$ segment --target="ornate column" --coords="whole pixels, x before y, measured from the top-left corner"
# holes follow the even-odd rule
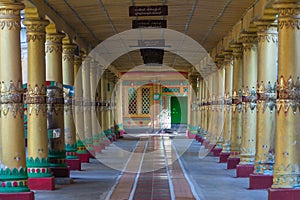
[[[236,43],[231,45],[231,47],[233,51],[232,56],[233,54],[233,66],[232,89],[232,115],[231,124],[230,151],[230,155],[227,161],[227,169],[231,169],[236,168],[236,166],[240,161],[239,154],[240,156],[240,149],[242,134],[242,95],[241,88],[242,90],[243,59],[242,61],[243,55],[242,44],[238,43]]]
[[[206,139],[207,132],[208,128],[208,107],[207,102],[208,93],[207,86],[207,82],[204,78],[203,80],[202,89],[201,110],[201,129],[200,133],[201,135],[200,142],[203,143]]]
[[[276,123],[276,114],[275,110],[276,96],[277,64],[278,47],[277,28],[277,23],[274,23],[275,17],[274,13],[274,20],[265,20],[257,21],[256,23],[258,30],[258,76],[257,99],[257,125],[256,148],[254,174],[251,174],[249,181],[251,189],[255,189],[270,188],[272,183],[272,178],[274,158],[274,150]]]
[[[232,51],[226,51],[222,54],[224,54],[225,70],[225,82],[224,103],[224,121],[223,134],[223,138],[222,151],[220,155],[220,162],[223,163],[227,162],[227,160],[230,154],[230,148],[231,128],[232,108],[232,84],[233,68]]]
[[[240,162],[237,168],[237,177],[249,177],[250,173],[252,173],[254,169],[254,164],[256,141],[256,96],[257,74],[257,36],[256,32],[245,32],[241,34],[241,38],[243,43],[243,82],[242,113],[242,140],[241,147]]]
[[[48,156],[48,145],[47,122],[46,86],[45,65],[45,34],[46,36],[45,28],[49,23],[49,21],[38,15],[36,8],[26,8],[25,13],[26,19],[22,22],[26,27],[28,50],[28,79],[26,97],[27,110],[28,130],[28,153],[27,157],[28,185],[31,190],[53,190],[55,186],[54,183],[54,178],[51,174],[50,169],[50,162]]]
[[[76,134],[74,119],[73,115],[73,111],[74,82],[74,52],[76,45],[72,43],[71,39],[67,35],[63,40],[63,47],[62,45],[63,50],[62,57],[63,61],[62,65],[63,73],[64,97],[64,103],[65,101],[64,110],[64,128],[65,134],[66,156],[66,161],[71,170],[81,170],[81,163],[77,155]]]
[[[216,145],[213,150],[213,155],[216,156],[220,156],[221,150],[222,152],[223,136],[223,132],[224,124],[223,126],[224,120],[224,89],[225,81],[224,77],[225,73],[224,56],[225,55],[221,54],[216,58],[218,70],[214,81],[214,86],[215,84],[214,90],[216,95],[215,100],[215,120],[213,120],[218,122],[219,123],[215,123],[215,131],[216,137],[215,135],[216,141]]]
[[[102,68],[100,65],[98,69],[98,75],[101,76],[96,79],[98,79],[97,92],[98,96],[97,97],[97,115],[99,126],[99,131],[98,135],[100,147],[101,149],[105,149],[104,134],[102,124],[102,114],[103,110],[102,99],[101,93],[102,87],[101,82]]]
[[[91,63],[91,59],[90,57],[86,57],[83,62],[82,65],[82,75],[83,97],[83,106],[84,126],[84,138],[83,142],[86,148],[90,155],[95,155],[95,153],[93,145],[92,131],[91,112],[91,97],[90,78],[90,74],[91,66],[90,68]]]
[[[28,199],[33,199],[33,193],[29,192],[29,189],[27,185],[27,172],[26,165],[25,148],[23,112],[23,96],[22,79],[21,58],[20,35],[20,11],[25,7],[20,1],[0,1],[0,22],[1,26],[0,31],[0,94],[0,122],[1,144],[2,148],[1,153],[1,160],[0,179],[1,183],[0,192],[0,199],[12,199],[14,195],[20,195],[19,198]]]
[[[123,127],[123,108],[122,110],[123,103],[123,99],[122,95],[123,91],[122,79],[119,79],[116,86],[116,92],[117,90],[116,99],[116,111],[117,129],[119,133],[120,136],[118,137],[123,138],[125,131]]]
[[[196,119],[196,85],[197,87],[196,79],[193,75],[189,75],[188,79],[189,83],[188,104],[188,124],[187,135],[190,139],[194,138],[197,132]]]
[[[300,116],[298,108],[299,104],[299,94],[300,82],[299,78],[300,72],[300,58],[299,54],[300,50],[300,0],[291,0],[289,1],[275,1],[273,6],[278,12],[278,70],[277,101],[276,103],[277,109],[275,145],[275,159],[272,189],[269,189],[269,199],[281,198],[290,199],[300,199],[300,189],[287,189],[290,188],[299,187],[299,175],[300,151],[299,144],[300,140],[299,136],[300,124]]]
[[[99,141],[99,133],[100,131],[98,127],[99,127],[99,124],[96,111],[96,95],[97,89],[98,65],[97,61],[92,60],[90,64],[90,86],[91,92],[90,90],[91,104],[91,115],[92,131],[93,147],[95,151],[95,154],[99,154],[101,153],[101,149]]]
[[[196,139],[199,143],[201,139],[202,122],[202,92],[203,82],[203,78],[199,76],[197,78],[197,109],[197,124],[196,122],[197,128],[197,132],[195,140]]]
[[[207,84],[206,89],[206,99],[207,103],[206,108],[207,112],[206,113],[206,123],[207,121],[206,130],[205,139],[203,142],[203,144],[205,147],[206,148],[212,149],[214,145],[210,147],[209,146],[211,140],[212,134],[213,124],[212,126],[213,116],[212,110],[213,93],[212,89],[214,88],[212,87],[213,81],[213,74],[211,73],[212,74],[208,75],[206,83]]]
[[[82,74],[82,66],[81,66],[83,58],[79,55],[74,57],[74,74],[75,80],[74,84],[75,90],[74,96],[75,100],[75,115],[74,115],[76,131],[76,135],[77,155],[80,160],[81,163],[88,163],[89,161],[89,153],[87,152],[85,147],[82,141],[84,140],[84,126],[83,105],[83,95]]]
[[[47,115],[47,121],[49,142],[49,154],[51,170],[54,172],[54,176],[65,177],[69,177],[69,171],[66,162],[65,140],[64,131],[64,108],[63,89],[62,85],[63,81],[62,76],[62,40],[65,35],[56,31],[56,26],[51,22],[46,28],[46,69],[47,91],[47,102],[48,106]]]

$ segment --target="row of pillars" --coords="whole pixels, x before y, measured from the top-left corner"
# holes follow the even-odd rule
[[[216,154],[220,153],[220,162],[227,162],[227,169],[237,168],[237,177],[250,177],[250,188],[269,188],[269,199],[290,199],[282,191],[286,192],[283,188],[294,188],[299,186],[300,149],[299,128],[300,117],[299,113],[300,83],[299,77],[300,73],[300,20],[300,1],[296,1],[278,1],[273,4],[273,8],[277,11],[278,16],[255,22],[256,28],[240,34],[240,43],[233,43],[215,58],[218,69],[208,77],[199,77],[197,83],[193,88],[197,94],[192,101],[197,102],[197,107],[191,111],[196,115],[192,121],[193,125],[201,127],[197,139]],[[290,190],[289,195],[300,195],[299,190]]]
[[[21,22],[20,13],[24,6],[21,1],[0,1],[0,114],[0,140],[1,146],[0,153],[1,157],[0,182],[0,198],[11,199],[22,197],[14,195],[23,195],[22,199],[33,199],[34,195],[29,189],[54,189],[54,176],[69,177],[69,168],[80,165],[80,161],[88,162],[90,155],[94,156],[115,139],[116,128],[115,117],[116,111],[114,90],[108,90],[107,84],[114,88],[115,83],[93,59],[85,56],[87,54],[74,55],[76,46],[67,35],[58,31],[53,23],[39,15],[35,8],[26,8],[24,24],[26,30],[28,49],[28,80],[25,94],[22,82],[20,35]],[[28,145],[26,156],[24,132],[24,118],[27,114],[28,131],[27,129]]]

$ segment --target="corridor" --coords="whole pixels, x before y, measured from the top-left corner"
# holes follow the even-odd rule
[[[267,190],[248,190],[248,178],[236,178],[235,170],[227,170],[225,163],[218,163],[218,158],[209,154],[203,158],[199,158],[200,151],[204,151],[200,143],[195,140],[186,139],[185,134],[181,133],[172,138],[167,135],[149,135],[145,134],[127,135],[123,139],[111,144],[100,154],[98,159],[90,159],[90,163],[82,163],[82,171],[72,171],[70,176],[73,182],[70,184],[56,184],[56,189],[53,191],[35,191],[35,199],[40,200],[57,199],[62,200],[77,199],[94,200],[98,199],[105,200],[135,199],[140,200],[157,199],[161,200],[166,199],[188,199],[215,200],[219,199],[230,200],[240,199],[242,197],[246,200],[263,200],[267,199]],[[121,171],[116,169],[124,169]]]

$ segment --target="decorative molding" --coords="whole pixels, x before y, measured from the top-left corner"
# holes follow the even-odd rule
[[[288,19],[290,20],[283,19],[279,19],[278,25],[279,29],[298,29],[299,31],[300,27],[300,20],[298,19]]]
[[[270,43],[271,42],[277,44],[278,44],[278,35],[276,34],[271,34],[265,33],[267,34],[258,34],[258,42],[266,42]]]
[[[276,103],[276,97],[277,85],[275,82],[273,86],[272,85],[269,81],[266,87],[263,81],[257,85],[257,111],[261,111],[264,113],[268,107],[271,113],[275,109]]]
[[[20,21],[18,19],[18,22],[15,18],[14,20],[3,19],[1,20],[0,18],[0,29],[3,30],[7,29],[8,30],[20,31],[21,29]]]
[[[28,33],[27,32],[26,38],[26,42],[29,43],[30,41],[34,42],[36,41],[40,41],[44,42],[45,40],[45,34]]]
[[[19,103],[17,104],[0,104],[0,116],[6,116],[11,112],[14,118],[18,117],[16,116],[18,115],[22,117],[24,116],[24,108],[23,103]]]
[[[60,45],[52,45],[46,44],[46,48],[45,52],[48,53],[53,53],[54,52],[60,54],[62,53],[62,46]]]
[[[256,51],[257,49],[257,47],[255,43],[243,43],[243,49],[244,53],[248,51]]]
[[[1,104],[6,103],[22,103],[23,101],[23,89],[21,81],[19,81],[16,83],[15,84],[12,80],[8,83],[5,83],[3,80],[0,84],[0,102]]]

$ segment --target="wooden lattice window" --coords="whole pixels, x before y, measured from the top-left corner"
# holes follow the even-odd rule
[[[128,88],[128,114],[137,114],[137,92],[135,88]]]
[[[150,110],[150,88],[142,88],[142,114],[149,114]]]

